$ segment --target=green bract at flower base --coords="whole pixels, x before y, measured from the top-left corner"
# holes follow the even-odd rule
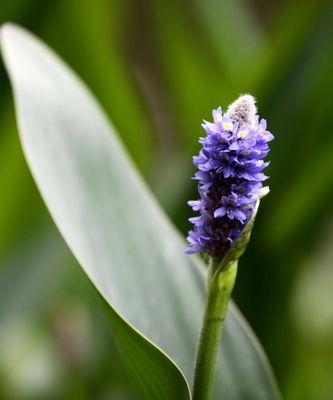
[[[207,279],[208,284],[210,280],[214,279],[214,276],[223,270],[227,268],[241,257],[245,251],[251,236],[252,231],[259,207],[260,203],[260,199],[259,198],[254,207],[252,216],[245,226],[240,235],[236,240],[231,246],[227,252],[221,260],[215,260],[214,263],[215,266],[213,271],[211,271],[211,274]],[[264,187],[260,194],[260,198],[263,197],[269,193],[269,187]]]

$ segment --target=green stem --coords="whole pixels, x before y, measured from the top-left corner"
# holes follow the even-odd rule
[[[217,264],[212,262],[208,276],[206,305],[202,329],[198,347],[195,371],[193,391],[193,400],[210,400],[212,396],[218,350],[227,309],[228,304],[234,284],[237,272],[237,261],[226,268],[215,274],[214,273],[217,269]]]

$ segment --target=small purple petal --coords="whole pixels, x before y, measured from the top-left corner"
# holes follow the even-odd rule
[[[215,210],[213,215],[214,215],[215,218],[221,217],[225,215],[226,215],[227,211],[225,207],[221,207]]]

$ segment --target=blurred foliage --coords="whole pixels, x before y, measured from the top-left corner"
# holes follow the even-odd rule
[[[0,21],[12,20],[30,29],[55,49],[91,87],[118,130],[134,159],[162,204],[184,234],[189,227],[187,200],[196,196],[195,183],[189,179],[192,172],[191,157],[198,148],[197,139],[202,133],[200,125],[202,118],[209,118],[211,109],[219,105],[225,106],[241,92],[250,92],[257,96],[260,114],[268,120],[270,129],[276,136],[270,158],[270,195],[263,201],[249,249],[242,259],[234,297],[261,340],[273,364],[285,398],[300,399],[332,399],[333,348],[332,341],[333,320],[331,303],[333,290],[331,243],[332,239],[333,147],[331,116],[333,81],[333,3],[328,0],[289,1],[233,0],[133,1],[99,0],[92,2],[73,0],[1,0]],[[17,136],[8,81],[1,66],[0,83],[0,183],[2,191],[0,198],[0,396],[7,399],[69,398],[94,398],[130,399],[130,384],[125,369],[112,341],[94,292],[57,235],[25,165]],[[73,333],[79,332],[79,340],[73,343]]]

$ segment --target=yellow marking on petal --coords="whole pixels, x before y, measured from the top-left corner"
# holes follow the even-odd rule
[[[226,123],[223,123],[223,128],[226,130],[231,130],[232,128],[232,123],[228,122],[224,122]]]
[[[239,138],[244,138],[248,135],[248,131],[243,130],[239,132],[238,135]]]
[[[218,113],[217,112],[216,118],[218,121],[222,121],[222,114]]]

